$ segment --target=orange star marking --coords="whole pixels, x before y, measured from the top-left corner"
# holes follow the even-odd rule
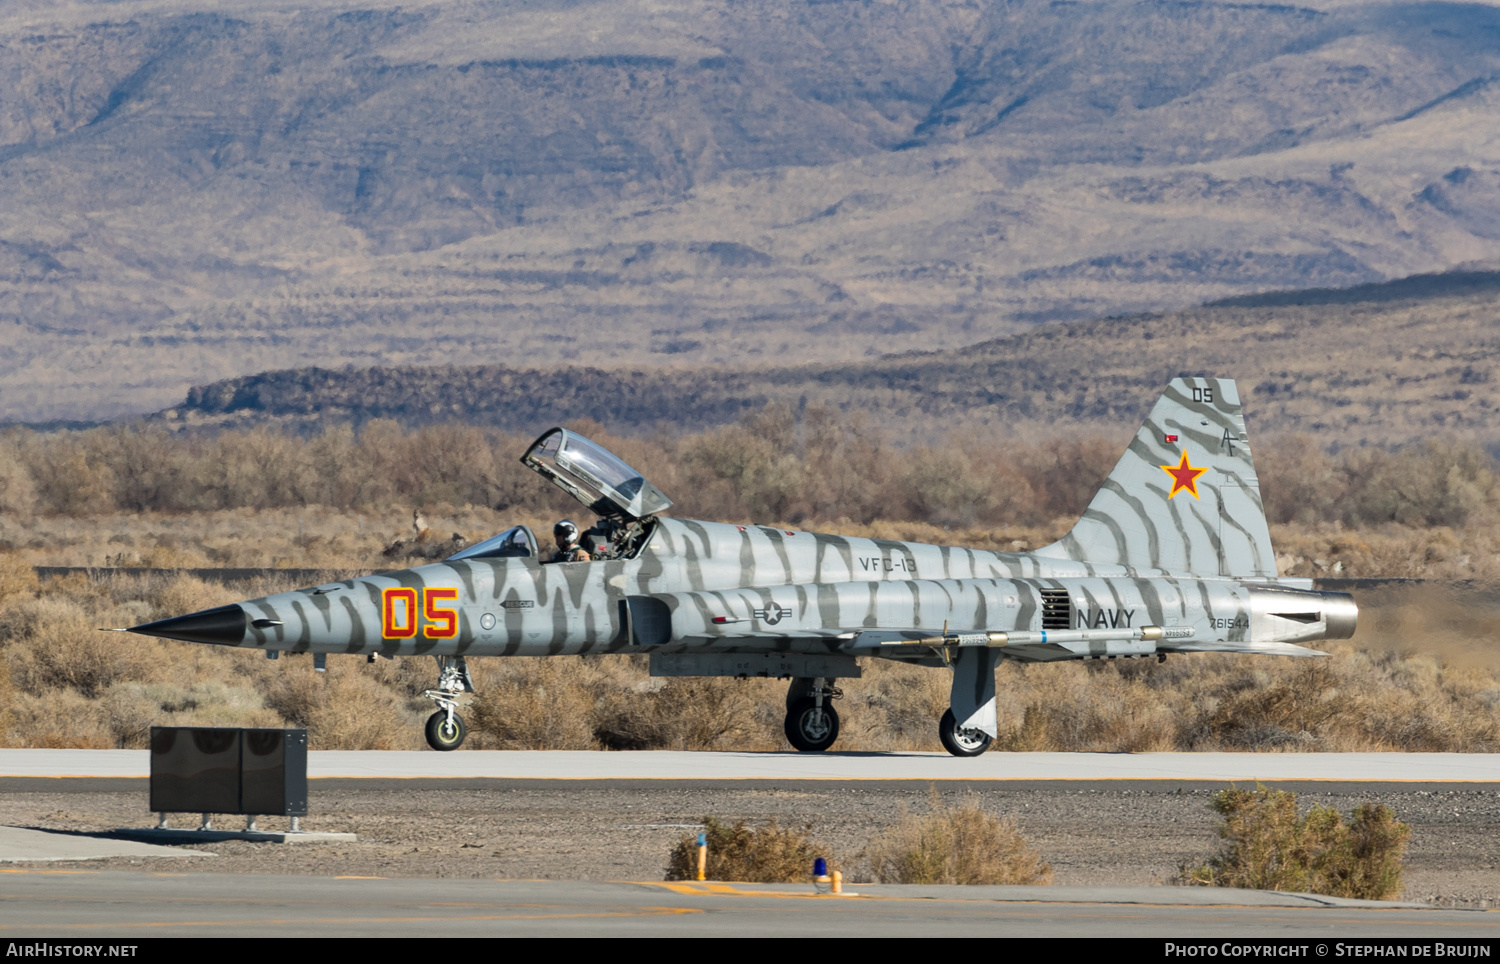
[[[1179,465],[1165,465],[1159,466],[1173,478],[1173,484],[1169,496],[1169,500],[1180,491],[1189,491],[1196,500],[1200,497],[1196,486],[1197,478],[1206,472],[1208,468],[1194,468],[1189,462],[1187,454],[1183,452]]]

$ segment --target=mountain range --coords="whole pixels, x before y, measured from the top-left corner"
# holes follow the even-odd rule
[[[885,355],[1047,337],[1048,324],[1158,313],[1277,289],[1344,288],[1426,273],[1500,266],[1500,8],[1482,4],[1329,0],[1300,5],[1152,0],[838,0],[834,2],[246,0],[231,7],[202,0],[12,0],[0,7],[0,421],[100,418],[172,407],[194,386],[269,370],[496,365],[496,370],[641,372],[664,378],[743,377],[807,365],[866,368]]]

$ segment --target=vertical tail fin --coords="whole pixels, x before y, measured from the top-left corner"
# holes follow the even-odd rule
[[[1277,577],[1276,564],[1235,382],[1229,379],[1180,377],[1173,380],[1082,517],[1065,538],[1037,552],[1042,556],[1208,576]]]

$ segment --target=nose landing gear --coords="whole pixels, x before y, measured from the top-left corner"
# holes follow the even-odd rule
[[[425,729],[426,740],[433,749],[443,751],[457,749],[466,738],[466,727],[461,716],[450,709],[440,710],[429,717]]]
[[[457,749],[463,742],[466,736],[466,727],[462,718],[456,711],[458,694],[473,693],[474,688],[463,657],[436,656],[440,673],[437,689],[425,691],[424,696],[433,700],[439,709],[427,720],[425,731],[426,740],[434,750],[447,751]]]

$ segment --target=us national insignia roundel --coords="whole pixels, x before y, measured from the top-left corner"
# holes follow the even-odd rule
[[[1174,480],[1168,498],[1174,497],[1180,491],[1187,491],[1197,500],[1199,496],[1196,484],[1199,476],[1206,472],[1207,468],[1198,468],[1191,466],[1186,452],[1184,452],[1178,465],[1165,465],[1159,466]]]

